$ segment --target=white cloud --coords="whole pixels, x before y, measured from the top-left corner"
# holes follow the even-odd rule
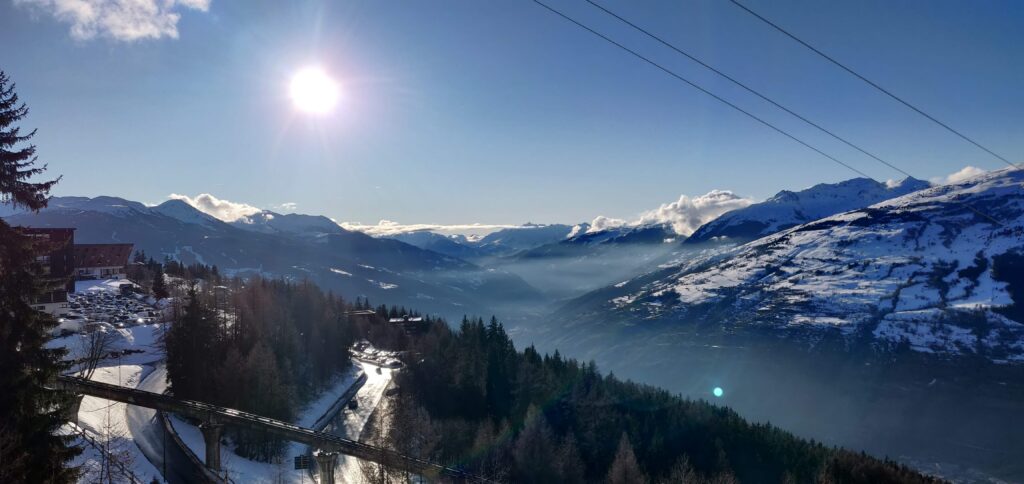
[[[642,214],[637,224],[669,223],[677,234],[687,236],[693,233],[697,228],[706,223],[729,211],[745,207],[754,202],[751,198],[743,198],[727,190],[714,190],[706,194],[692,198],[682,194],[677,201],[662,205],[658,208]]]
[[[226,222],[231,222],[246,216],[261,212],[259,208],[243,203],[232,202],[227,200],[220,199],[208,193],[204,193],[193,197],[177,194],[170,194],[167,198],[184,201],[200,211]]]
[[[450,234],[484,234],[506,228],[518,228],[524,226],[518,225],[486,224],[475,223],[469,224],[402,224],[398,222],[387,220],[381,220],[375,225],[362,224],[357,222],[340,222],[339,224],[343,229],[363,232],[373,236],[391,236],[409,232],[428,231]]]
[[[78,40],[88,40],[100,36],[120,41],[133,41],[145,39],[178,38],[178,30],[177,25],[183,10],[207,11],[211,0],[14,0],[14,4],[53,16],[58,21],[69,24],[71,37]]]
[[[630,221],[602,216],[595,217],[587,231],[589,233],[625,226],[631,227],[654,224],[670,224],[675,232],[680,235],[689,236],[700,226],[716,218],[726,212],[745,207],[755,202],[753,199],[741,197],[728,190],[713,190],[706,194],[694,197],[683,195],[675,202],[663,204],[656,209],[642,213],[637,220]]]
[[[287,212],[294,212],[297,208],[298,204],[295,202],[284,202],[274,207],[275,209]]]
[[[629,225],[629,222],[623,219],[612,218],[603,216],[598,216],[593,219],[587,232],[588,233],[592,233],[624,226]]]
[[[941,185],[946,184],[957,183],[982,174],[988,171],[974,166],[968,165],[958,171],[943,177],[936,177],[929,180],[934,184]]]

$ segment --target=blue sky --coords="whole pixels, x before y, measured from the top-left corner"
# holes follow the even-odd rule
[[[172,194],[209,194],[271,210],[291,202],[298,212],[328,215],[340,221],[458,224],[465,223],[580,222],[601,215],[627,219],[676,199],[722,189],[759,200],[780,191],[850,178],[856,175],[735,112],[527,1],[383,2],[187,0],[145,15],[83,21],[68,6],[110,6],[117,0],[0,0],[0,41],[5,45],[0,62],[33,112],[23,125],[36,128],[40,159],[64,177],[56,195],[115,195],[152,204]],[[745,1],[751,7],[1002,154],[1020,162],[1024,148],[1024,3],[1004,1]],[[1004,165],[830,65],[725,1],[635,2],[605,0],[603,4],[921,178],[939,177],[969,165],[992,169]],[[551,0],[552,5],[637,49],[879,179],[899,178],[899,174],[819,133],[639,35],[581,1]],[[323,65],[342,85],[342,100],[331,117],[298,114],[287,96],[292,74],[310,64]]]

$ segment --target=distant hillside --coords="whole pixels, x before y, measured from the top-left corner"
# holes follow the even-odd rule
[[[55,197],[48,208],[36,214],[19,213],[6,216],[5,220],[14,225],[76,228],[76,241],[90,243],[131,242],[154,258],[170,257],[186,263],[199,262],[217,266],[226,274],[255,273],[294,280],[310,279],[324,288],[342,292],[346,295],[368,297],[375,302],[419,307],[437,314],[455,318],[481,311],[507,308],[517,314],[535,305],[541,298],[537,291],[517,277],[506,272],[483,269],[466,261],[393,240],[374,238],[362,233],[342,229],[326,218],[301,215],[280,215],[264,212],[246,222],[226,223],[196,210],[186,203],[172,200],[155,207],[114,197]]]

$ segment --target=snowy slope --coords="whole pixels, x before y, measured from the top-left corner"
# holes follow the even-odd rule
[[[729,212],[702,226],[687,239],[689,243],[707,242],[715,239],[752,240],[801,224],[836,214],[864,207],[929,187],[929,182],[908,178],[898,183],[889,185],[864,178],[856,178],[833,184],[819,184],[807,189],[796,192],[785,190],[763,202]]]
[[[822,329],[835,329],[844,335],[869,334],[879,346],[909,345],[912,350],[948,355],[981,354],[996,362],[1024,361],[1024,281],[1019,270],[1024,256],[1024,171],[1001,170],[952,185],[939,186],[799,226],[743,245],[664,267],[659,271],[577,302],[582,305],[597,303],[623,320],[693,321],[738,328],[783,330],[788,334],[812,335]]]

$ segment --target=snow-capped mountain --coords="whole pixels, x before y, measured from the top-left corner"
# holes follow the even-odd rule
[[[864,207],[930,187],[928,182],[910,178],[894,184],[887,184],[864,178],[856,178],[833,184],[819,184],[807,189],[796,192],[785,190],[762,202],[728,212],[697,229],[688,239],[688,243],[700,243],[715,240],[750,241],[788,228],[832,215]]]
[[[339,234],[347,232],[336,223],[327,217],[301,214],[281,214],[266,210],[243,217],[230,223],[241,229],[265,233],[294,235],[308,237],[315,237],[330,234]]]
[[[568,225],[558,224],[544,225],[528,223],[521,227],[504,229],[493,232],[475,241],[470,241],[471,245],[490,255],[510,255],[517,252],[530,249],[565,239],[573,228]]]
[[[947,355],[980,355],[997,362],[1024,362],[1024,221],[1024,171],[1001,170],[958,183],[923,190],[867,207],[800,225],[735,248],[711,251],[703,256],[664,266],[661,270],[583,298],[562,314],[608,312],[620,322],[667,321],[701,321],[703,325],[727,327],[732,331],[771,329],[786,335],[814,336],[830,330],[848,336],[867,336],[879,347],[909,346],[914,351]]]
[[[172,199],[165,202],[150,209],[152,212],[162,214],[180,221],[187,223],[211,226],[215,226],[223,223],[222,221],[196,209],[183,200]],[[52,201],[50,207],[53,208]]]
[[[566,239],[574,228],[570,226],[558,224],[546,225],[528,223],[518,227],[501,229],[480,237],[469,237],[462,235],[447,235],[426,231],[409,232],[386,237],[397,240],[425,249],[473,261],[484,258],[508,256],[548,244],[559,242]]]
[[[678,235],[669,223],[655,223],[657,224],[627,225],[594,231],[590,231],[588,223],[579,225],[580,230],[560,243],[565,244],[591,246],[601,244],[656,244],[678,242],[685,238]]]
[[[417,231],[401,233],[388,237],[427,250],[467,260],[472,260],[484,257],[487,253],[477,248],[474,243],[462,235],[446,235],[428,231]]]

